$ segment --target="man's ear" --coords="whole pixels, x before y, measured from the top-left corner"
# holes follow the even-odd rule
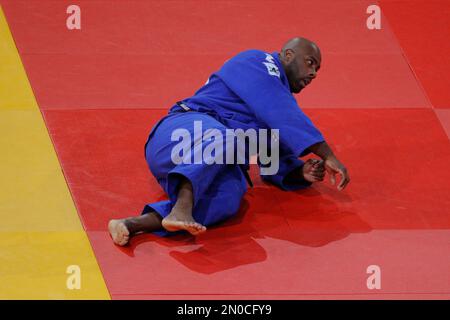
[[[291,62],[295,57],[295,52],[291,49],[286,49],[284,53],[285,57],[285,61],[287,62]]]

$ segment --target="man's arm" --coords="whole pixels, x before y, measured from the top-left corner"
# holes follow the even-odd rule
[[[308,181],[303,178],[302,169],[304,165],[303,161],[293,154],[289,152],[289,150],[281,144],[279,146],[279,153],[278,170],[276,174],[271,175],[267,175],[262,173],[262,169],[269,165],[265,165],[260,162],[259,155],[258,158],[258,164],[261,170],[261,176],[262,180],[270,183],[285,191],[292,191],[302,189],[310,186],[312,183]],[[268,141],[267,146],[271,153],[271,145]]]
[[[329,146],[326,141],[324,141],[311,145],[307,150],[313,153],[323,159],[324,161],[331,156],[334,156],[334,154],[332,150]]]
[[[265,57],[270,55],[260,52],[248,51],[239,54],[226,62],[216,74],[234,93],[242,99],[253,113],[258,121],[271,129],[278,129],[280,142],[284,144],[289,150],[289,152],[297,157],[305,155],[305,149],[313,144],[323,141],[325,141],[321,133],[303,111],[299,107],[295,99],[289,90],[282,81],[279,74],[277,75],[267,71]]]
[[[311,151],[322,158],[327,171],[331,176],[331,182],[335,184],[335,173],[340,174],[342,178],[338,186],[340,191],[349,183],[349,177],[346,168],[336,159],[321,133],[299,107],[294,97],[281,81],[280,77],[269,72],[264,64],[265,53],[244,52],[228,60],[216,74],[221,78],[227,86],[247,104],[254,113],[257,119],[272,129],[278,129],[280,142],[284,144],[295,157],[304,156]]]
[[[324,141],[315,144],[309,147],[308,150],[320,157],[324,160],[324,165],[326,170],[330,175],[331,184],[335,185],[336,181],[335,175],[338,174],[342,177],[337,187],[339,190],[343,190],[347,185],[350,181],[350,177],[346,168],[336,157],[326,141]]]

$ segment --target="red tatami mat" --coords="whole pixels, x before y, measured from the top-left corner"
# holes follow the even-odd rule
[[[326,182],[301,192],[284,192],[260,182],[253,167],[252,176],[256,186],[245,195],[239,215],[223,224],[209,229],[206,234],[195,239],[187,235],[166,239],[144,234],[133,239],[129,247],[121,248],[114,246],[105,229],[108,219],[138,214],[145,203],[166,198],[149,173],[143,159],[143,144],[147,130],[165,111],[141,110],[44,111],[67,178],[111,294],[115,298],[173,298],[179,295],[201,298],[301,298],[408,298],[449,297],[450,262],[447,254],[450,247],[450,224],[448,189],[450,174],[446,167],[450,160],[450,149],[447,138],[432,109],[363,110],[337,109],[321,109],[306,111],[329,139],[337,153],[348,166],[353,179],[348,189],[339,193]],[[382,290],[368,291],[366,284],[368,265],[379,265],[382,271]]]
[[[62,111],[44,111],[43,114],[64,171],[69,186],[84,225],[87,229],[102,230],[106,228],[105,222],[112,216],[135,215],[141,211],[146,201],[157,199],[164,195],[149,170],[144,157],[144,147],[149,131],[156,122],[167,113],[167,110],[106,110]]]
[[[5,11],[41,109],[164,108],[175,101],[191,96],[224,61],[240,51],[255,48],[271,52],[278,51],[287,39],[297,35],[303,35],[317,42],[323,53],[322,67],[318,78],[298,100],[302,107],[328,107],[351,108],[374,107],[430,107],[407,63],[388,26],[381,30],[368,30],[366,26],[366,9],[371,1],[322,1],[320,6],[308,1],[265,1],[263,6],[260,1],[226,1],[222,2],[194,1],[149,2],[145,1],[82,1],[78,3],[82,11],[82,30],[69,31],[65,26],[65,10],[69,1],[42,1],[4,1]]]
[[[375,297],[450,297],[450,195],[450,143],[439,121],[448,129],[448,115],[432,110],[425,91],[435,106],[445,107],[447,93],[439,89],[447,76],[435,71],[439,85],[432,88],[418,70],[430,62],[430,74],[445,57],[448,44],[437,45],[438,36],[424,34],[428,27],[416,25],[406,39],[415,35],[432,40],[421,40],[422,47],[440,51],[435,57],[415,59],[402,42],[403,51],[386,22],[381,30],[367,30],[366,9],[371,1],[185,1],[77,1],[82,10],[82,31],[68,31],[65,25],[67,1],[22,1],[2,0],[2,5],[51,136],[81,219],[87,232],[111,294],[115,298],[169,298],[181,296],[230,298]],[[352,179],[348,189],[339,193],[328,181],[299,192],[284,192],[261,182],[254,166],[250,173],[256,185],[246,194],[238,215],[195,239],[187,234],[168,239],[145,234],[132,239],[130,247],[114,246],[106,230],[109,219],[138,215],[145,204],[167,198],[149,172],[144,157],[144,144],[151,128],[173,103],[194,93],[223,62],[239,51],[254,48],[276,51],[289,37],[303,35],[317,42],[323,51],[323,62],[319,77],[298,99],[304,110],[322,131],[340,159],[347,165]],[[386,1],[387,16],[398,36],[397,25],[388,7],[416,14],[424,7],[439,15],[441,6],[415,1],[401,9],[396,2]],[[382,290],[368,290],[366,268],[371,265],[380,266],[382,274]],[[436,18],[436,33],[441,33],[445,23]]]
[[[306,111],[324,134],[342,160],[349,168],[352,179],[349,189],[343,192],[337,192],[326,182],[304,192],[283,192],[271,187],[270,193],[273,200],[268,207],[264,192],[251,191],[247,197],[251,204],[250,209],[282,211],[286,219],[296,213],[320,218],[321,212],[338,218],[341,214],[358,225],[362,223],[376,229],[429,229],[450,228],[450,197],[448,192],[450,184],[450,173],[447,167],[450,160],[450,144],[432,109],[387,110],[381,109],[362,110],[348,109],[311,109]],[[87,111],[45,111],[44,115],[78,209],[88,230],[105,230],[109,218],[138,214],[146,202],[158,200],[163,193],[150,173],[144,159],[144,144],[150,127],[167,111],[161,110],[91,110]],[[260,180],[253,169],[254,181]]]
[[[441,123],[449,138],[450,140],[450,109],[436,109],[435,111]]]
[[[301,231],[295,227],[282,226],[254,225],[256,221],[263,219],[266,214],[247,214],[238,225],[213,229],[196,239],[187,236],[172,240],[163,239],[150,235],[138,236],[132,240],[130,247],[123,249],[116,249],[105,232],[88,232],[89,236],[94,247],[113,299],[132,298],[162,299],[185,298],[224,298],[288,299],[297,298],[381,298],[388,299],[392,296],[404,298],[426,298],[430,295],[437,295],[441,298],[450,298],[449,282],[450,284],[450,258],[448,254],[450,235],[449,230],[412,230],[408,231],[394,230],[360,231],[350,227],[346,236],[337,238],[326,245],[318,246],[303,241]],[[381,290],[371,290],[367,289],[367,266],[378,265],[381,271]],[[309,236],[319,238],[325,234],[325,230],[317,229]],[[298,221],[304,220],[299,213]]]
[[[377,31],[368,30],[366,26],[366,8],[374,2],[367,0],[322,0],[314,2],[303,0],[267,0],[263,2],[258,0],[226,1],[192,0],[159,1],[125,0],[118,1],[96,0],[79,0],[75,2],[81,8],[81,30],[72,32],[66,29],[66,8],[75,3],[69,0],[0,0],[17,43],[19,51],[23,54],[68,54],[79,53],[86,54],[109,53],[125,54],[148,53],[177,55],[178,54],[222,54],[229,55],[236,51],[263,46],[279,49],[281,42],[294,35],[307,35],[321,45],[324,52],[335,53],[399,53],[399,48],[394,37],[388,28]]]
[[[434,107],[439,108],[450,108],[450,90],[448,90],[450,78],[450,1],[446,0],[415,0],[409,1],[387,0],[381,0],[380,3],[382,10],[388,21],[414,71],[424,88]]]
[[[155,55],[115,55],[105,54],[100,58],[94,55],[72,55],[68,64],[68,55],[50,55],[22,55],[26,65],[30,66],[27,70],[42,109],[93,109],[114,108],[129,109],[134,107],[145,108],[165,108],[177,101],[190,96],[204,84],[210,74],[218,70],[229,57],[222,55],[209,56],[191,55],[178,55],[175,60],[173,56]],[[318,77],[305,92],[296,97],[302,107],[340,107],[344,108],[379,107],[389,108],[394,107],[429,107],[429,104],[404,59],[400,54],[331,54],[324,57],[323,66]]]

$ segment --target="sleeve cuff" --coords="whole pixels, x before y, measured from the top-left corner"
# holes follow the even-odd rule
[[[291,157],[283,161],[283,165],[280,165],[280,171],[275,175],[262,175],[262,180],[273,184],[286,191],[293,191],[309,187],[312,183],[307,181],[302,178],[297,178],[293,179],[292,174],[294,171],[299,170],[303,166],[304,162],[299,159],[295,157]]]

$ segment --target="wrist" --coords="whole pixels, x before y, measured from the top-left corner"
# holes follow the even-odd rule
[[[322,158],[324,161],[329,160],[336,159],[336,157],[333,153],[329,153],[329,154],[324,155],[324,157]]]
[[[316,144],[310,147],[309,150],[319,157],[324,161],[330,159],[335,158],[335,157],[332,150],[329,146],[326,141],[322,141],[322,142]]]

